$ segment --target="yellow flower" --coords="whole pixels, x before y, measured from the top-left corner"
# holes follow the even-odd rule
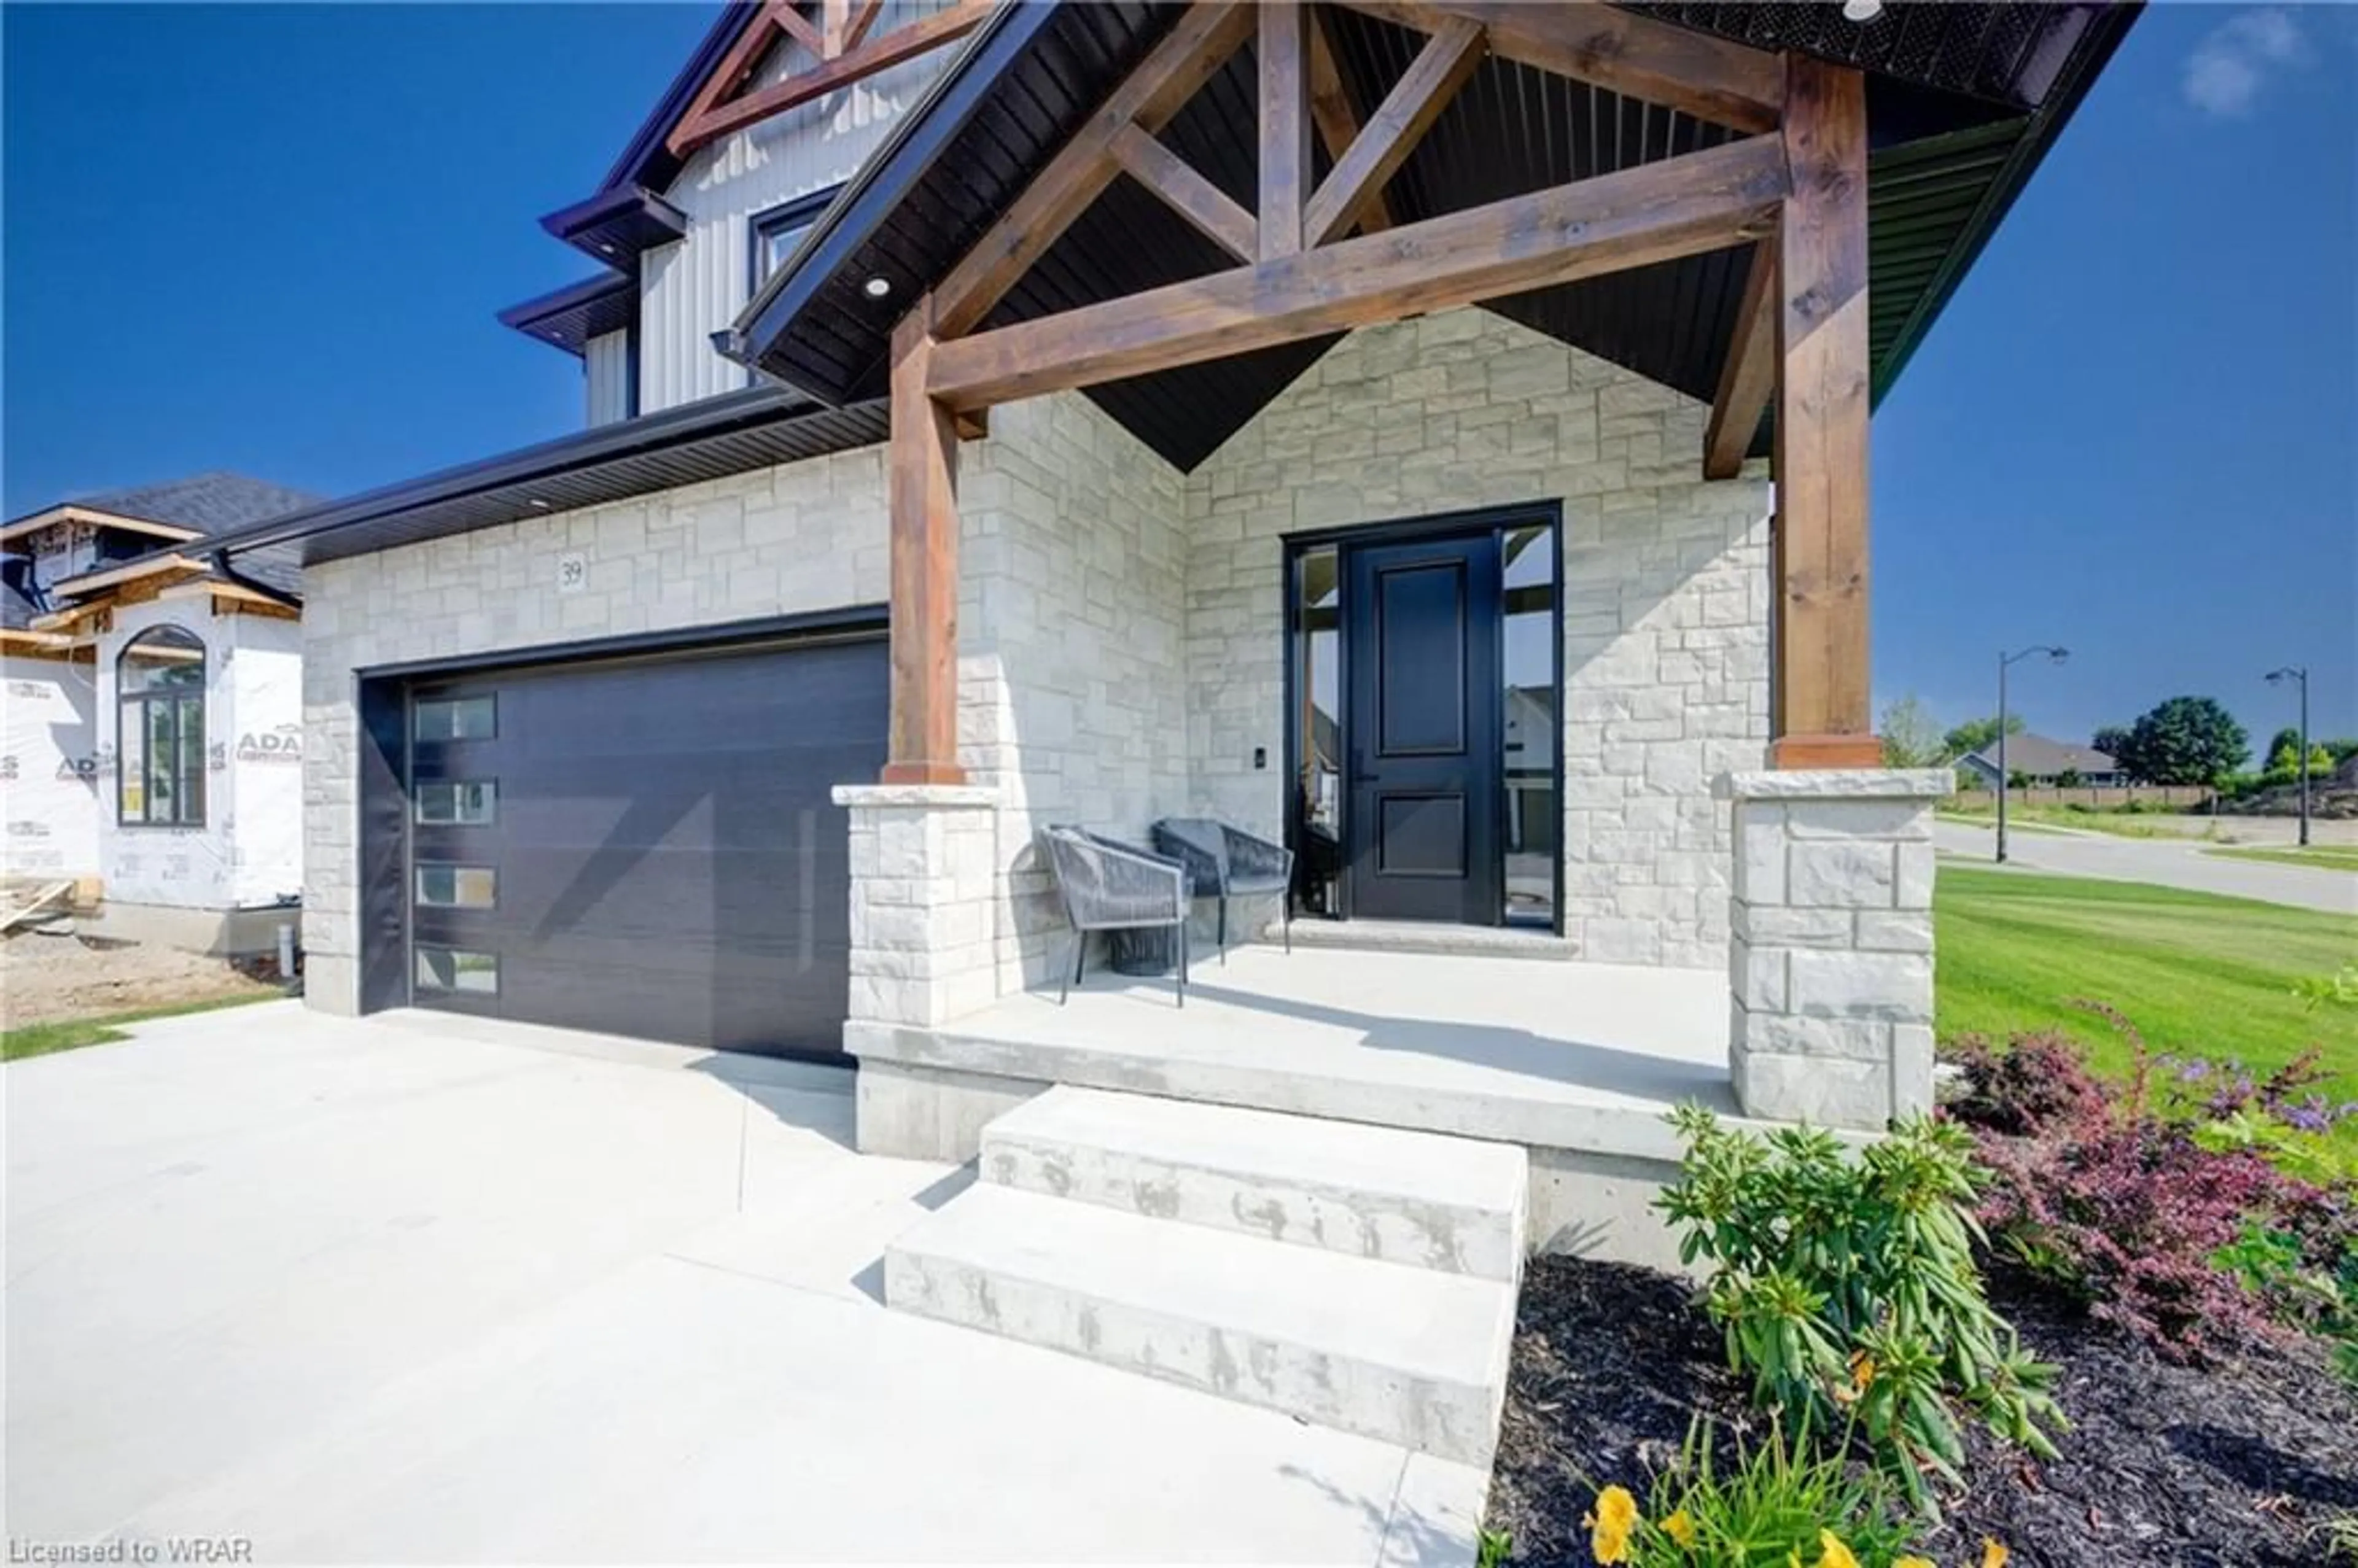
[[[2010,1554],[2007,1548],[1993,1539],[1985,1538],[1983,1548],[1982,1568],[2005,1568]]]
[[[1639,1518],[1635,1498],[1627,1489],[1617,1485],[1605,1487],[1597,1497],[1595,1513],[1586,1521],[1592,1526],[1592,1552],[1598,1564],[1619,1564],[1628,1562],[1628,1539]]]
[[[1891,1568],[1938,1568],[1931,1560],[1915,1555],[1904,1555],[1894,1559]]]
[[[1660,1525],[1662,1530],[1682,1548],[1692,1548],[1696,1544],[1697,1532],[1687,1512],[1682,1509],[1665,1518]]]
[[[1815,1568],[1860,1568],[1856,1558],[1831,1530],[1821,1530],[1821,1554]]]
[[[1851,1363],[1854,1390],[1863,1394],[1873,1382],[1877,1370],[1876,1364],[1871,1357],[1862,1351],[1854,1355]]]

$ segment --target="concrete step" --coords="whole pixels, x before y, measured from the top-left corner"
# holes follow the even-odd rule
[[[980,1172],[990,1184],[1398,1264],[1515,1281],[1523,1252],[1529,1184],[1527,1155],[1519,1146],[1240,1108],[1059,1086],[992,1121],[981,1135]]]
[[[1512,957],[1568,963],[1578,956],[1573,941],[1543,929],[1519,927],[1478,927],[1433,923],[1369,920],[1336,921],[1298,917],[1291,926],[1293,947],[1465,957]],[[1262,931],[1264,941],[1277,942],[1282,934],[1274,923]]]
[[[1384,1263],[984,1184],[973,1186],[893,1241],[884,1259],[888,1306],[1081,1357],[1463,1463],[1487,1465],[1495,1447],[1513,1329],[1515,1288],[1505,1281]]]

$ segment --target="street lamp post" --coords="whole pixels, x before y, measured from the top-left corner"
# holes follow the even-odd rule
[[[2271,672],[2265,678],[2271,684],[2279,684],[2288,678],[2297,681],[2299,692],[2299,752],[2296,761],[2299,784],[2299,844],[2306,848],[2310,842],[2310,799],[2309,769],[2310,748],[2309,713],[2308,673],[2305,667],[2287,665]]]
[[[2009,778],[2007,757],[2007,673],[2012,665],[2035,654],[2046,654],[2053,663],[2061,664],[2068,656],[2068,650],[2059,645],[2034,645],[2010,654],[2001,653],[1998,662],[1997,773],[1996,861],[2003,864],[2007,859],[2007,795]]]

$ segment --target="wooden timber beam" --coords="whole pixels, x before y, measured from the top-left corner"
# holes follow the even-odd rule
[[[1775,128],[1783,98],[1779,56],[1751,47],[1623,11],[1594,0],[1561,0],[1552,4],[1529,4],[1522,0],[1343,0],[1354,9],[1431,34],[1453,18],[1472,21],[1485,28],[1492,54],[1753,134]]]
[[[848,38],[850,16],[850,0],[822,0],[820,37],[822,58],[832,59],[839,56],[848,47]]]
[[[893,332],[888,455],[890,701],[887,761],[881,778],[885,784],[960,784],[966,781],[957,752],[957,644],[958,519],[956,502],[957,434],[951,411],[927,394],[930,357],[937,349],[931,296],[920,300]]]
[[[1779,301],[1775,243],[1772,237],[1757,243],[1705,434],[1702,473],[1708,480],[1726,480],[1737,476],[1777,381],[1776,323]]]
[[[1786,154],[1776,138],[1751,138],[1338,243],[1322,248],[939,343],[930,356],[929,389],[935,397],[961,411],[1143,373],[1740,243],[1768,232],[1788,186]]]
[[[1118,130],[1109,149],[1120,167],[1196,229],[1244,262],[1255,261],[1258,250],[1258,227],[1254,217],[1158,140],[1132,124]]]
[[[1477,23],[1454,17],[1444,21],[1334,165],[1310,201],[1303,221],[1306,243],[1318,245],[1347,233],[1477,67],[1483,57],[1483,29]]]
[[[1782,204],[1778,242],[1776,476],[1778,504],[1773,556],[1779,598],[1772,676],[1774,764],[1782,768],[1880,766],[1881,748],[1872,733],[1869,681],[1867,459],[1870,390],[1866,85],[1859,70],[1798,55],[1789,58],[1781,145],[1790,166],[1791,193]]]
[[[1304,6],[1282,0],[1260,0],[1257,44],[1260,149],[1259,170],[1259,256],[1263,262],[1294,254],[1304,249],[1304,211],[1312,178]]]
[[[858,0],[844,28],[843,49],[847,50],[859,47],[865,39],[881,15],[884,0]]]
[[[1334,54],[1327,7],[1321,5],[1313,8],[1310,20],[1308,61],[1311,116],[1331,162],[1340,162],[1358,136],[1360,124],[1343,82]],[[1390,226],[1392,219],[1379,185],[1363,205],[1358,222],[1363,232],[1372,232]]]
[[[802,39],[814,55],[818,54],[820,39],[795,10],[791,0],[770,0],[759,15],[750,21],[719,63],[703,83],[681,119],[681,126],[691,124],[708,113],[744,81],[782,32],[792,32],[795,27],[802,27]]]
[[[993,0],[957,0],[946,9],[867,40],[813,69],[727,102],[708,102],[683,115],[667,138],[667,148],[680,157],[710,142],[947,44],[979,26],[988,16]],[[712,94],[717,101],[725,89]]]
[[[766,11],[779,29],[793,38],[813,55],[824,59],[833,58],[827,50],[823,33],[802,16],[792,0],[773,0]]]
[[[1251,34],[1255,18],[1251,5],[1199,0],[952,269],[935,290],[935,330],[939,339],[957,339],[971,330],[1103,190],[1120,169],[1109,150],[1116,134],[1131,124],[1149,135],[1160,131]]]

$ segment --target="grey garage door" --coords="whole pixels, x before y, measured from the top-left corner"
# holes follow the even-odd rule
[[[885,754],[887,692],[884,643],[867,640],[504,671],[410,682],[406,694],[408,991],[414,1004],[734,1051],[825,1054],[838,1051],[849,986],[847,816],[828,797],[833,784],[875,780]]]

